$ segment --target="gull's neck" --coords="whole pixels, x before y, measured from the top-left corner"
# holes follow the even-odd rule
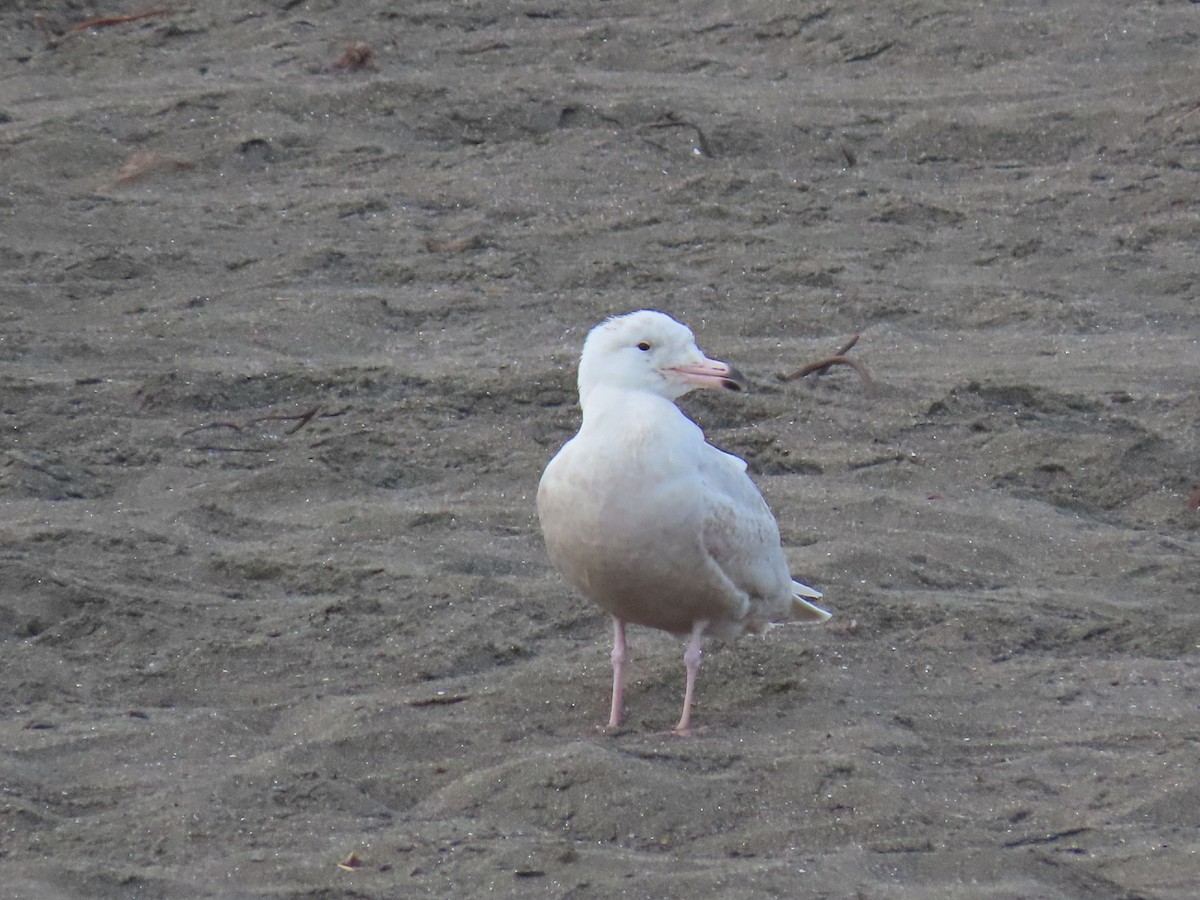
[[[617,421],[643,421],[649,418],[682,416],[674,402],[666,397],[650,390],[603,385],[596,385],[580,401],[584,429],[595,423]]]

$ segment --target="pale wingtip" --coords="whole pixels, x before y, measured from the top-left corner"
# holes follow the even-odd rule
[[[820,624],[832,618],[832,613],[813,603],[809,602],[809,599],[819,599],[823,596],[821,592],[799,582],[793,582],[794,591],[792,609],[794,620],[814,624]]]
[[[793,580],[792,582],[793,592],[795,596],[803,597],[811,599],[819,599],[823,597],[822,592],[803,583]]]

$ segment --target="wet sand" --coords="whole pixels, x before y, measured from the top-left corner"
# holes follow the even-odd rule
[[[147,7],[86,2],[0,11],[0,264],[0,678],[0,896],[18,898],[527,897],[1193,898],[1199,866],[1200,576],[1200,282],[1198,6],[1141,2],[1100,16],[1085,2],[961,5],[760,2],[512,4],[214,1],[135,21],[70,32],[72,23]],[[584,334],[604,316],[647,306],[671,313],[754,381],[747,394],[687,397],[682,404],[718,446],[743,457],[778,517],[795,576],[824,590],[832,622],[711,647],[700,675],[694,737],[672,736],[684,679],[679,640],[634,628],[626,726],[606,735],[609,625],[548,567],[532,505],[540,470],[578,423],[572,371]],[[848,369],[785,380],[855,335],[874,394]]]

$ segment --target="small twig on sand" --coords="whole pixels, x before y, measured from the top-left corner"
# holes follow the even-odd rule
[[[425,707],[443,705],[451,705],[463,702],[470,699],[469,695],[445,695],[439,694],[430,697],[411,700],[407,704],[412,707]]]
[[[347,46],[335,62],[330,65],[330,71],[345,71],[372,70],[376,68],[373,61],[375,52],[372,46],[363,42],[354,42]]]
[[[268,421],[295,421],[298,423],[284,432],[287,435],[293,434],[305,426],[321,409],[320,404],[313,407],[306,412],[294,415],[270,415],[258,417],[250,420],[247,425]]]
[[[203,430],[217,428],[225,428],[237,431],[241,431],[253,425],[264,422],[295,422],[296,424],[284,431],[284,435],[292,435],[304,427],[314,418],[331,418],[343,415],[350,407],[344,407],[338,410],[322,412],[322,406],[319,404],[300,414],[274,414],[256,417],[241,423],[224,420],[220,420],[201,424],[185,430],[182,434],[187,435]],[[212,448],[196,448],[200,449],[214,449]]]
[[[181,435],[188,435],[203,430],[213,428],[225,428],[240,431],[243,427],[235,422],[221,421],[208,422],[185,430]]]
[[[163,157],[151,151],[136,151],[128,159],[111,182],[101,187],[99,191],[106,193],[117,187],[124,186],[148,177],[171,172],[187,171],[195,168],[194,163]]]
[[[648,129],[683,127],[694,129],[696,136],[696,148],[702,156],[715,159],[715,154],[712,149],[703,130],[698,126],[691,122],[679,119],[670,119],[666,121],[648,123],[640,127]]]
[[[832,355],[804,366],[789,374],[780,376],[780,380],[786,382],[800,379],[814,373],[818,376],[825,374],[833,365],[844,365],[853,369],[859,376],[868,395],[872,397],[875,393],[875,384],[865,367],[860,362],[846,355],[858,342],[860,335],[856,333]]]
[[[80,31],[109,26],[113,26],[155,17],[161,17],[169,15],[174,11],[170,8],[159,8],[127,15],[102,17],[84,21],[72,26],[71,31]]]
[[[34,16],[34,24],[42,31],[46,41],[47,47],[53,48],[57,46],[58,40],[62,35],[61,28],[52,28],[43,13],[36,13]]]

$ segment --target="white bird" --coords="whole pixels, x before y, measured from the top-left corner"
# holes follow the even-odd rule
[[[626,656],[625,625],[635,623],[690,637],[685,653],[686,688],[682,715],[675,730],[687,734],[703,637],[731,638],[788,621],[825,622],[832,614],[812,603],[822,593],[791,578],[774,516],[746,471],[746,462],[707,443],[702,430],[676,407],[674,400],[696,388],[741,390],[741,377],[729,364],[704,357],[688,328],[660,312],[643,310],[610,319],[592,329],[585,342],[578,370],[582,426],[546,467],[538,489],[537,508],[550,560],[572,584],[611,615],[614,625],[612,702],[609,727],[620,725]]]

